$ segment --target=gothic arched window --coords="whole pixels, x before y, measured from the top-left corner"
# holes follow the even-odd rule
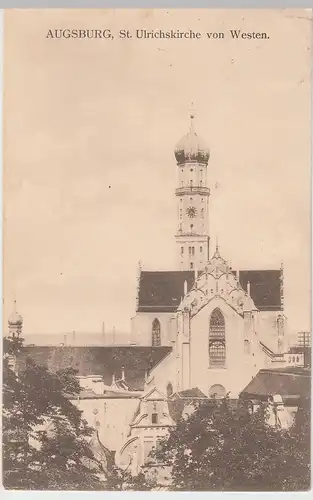
[[[155,318],[152,324],[152,346],[161,346],[161,326],[159,320],[156,318]]]
[[[225,320],[223,315],[218,307],[217,309],[214,309],[211,315],[209,329],[209,365],[212,367],[224,367],[226,358],[225,333]]]

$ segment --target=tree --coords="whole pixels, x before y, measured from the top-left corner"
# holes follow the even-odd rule
[[[147,469],[143,469],[139,474],[135,476],[131,474],[128,470],[122,470],[118,468],[114,468],[116,469],[108,476],[105,489],[109,491],[150,491],[154,489],[158,489],[158,483],[156,478],[151,475]]]
[[[100,463],[95,459],[88,443],[93,431],[82,418],[81,412],[70,400],[78,397],[80,390],[79,382],[71,368],[52,374],[46,367],[37,365],[32,359],[27,358],[22,366],[17,367],[23,347],[22,339],[14,338],[5,338],[4,343],[3,380],[3,482],[6,489],[104,489],[99,474],[103,473]]]
[[[268,409],[266,405],[261,405],[257,411],[252,413],[243,407],[231,405],[227,398],[224,401],[211,401],[206,404],[200,404],[188,418],[180,420],[175,428],[170,430],[169,437],[162,442],[156,455],[159,461],[171,468],[172,481],[171,488],[175,490],[218,491],[293,491],[306,490],[310,487],[309,452],[309,417],[303,413],[301,425],[298,420],[291,429],[285,430],[267,424]]]

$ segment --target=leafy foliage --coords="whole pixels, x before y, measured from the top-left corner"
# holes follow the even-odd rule
[[[253,414],[243,407],[233,407],[226,398],[225,401],[199,405],[196,409],[186,420],[182,420],[170,431],[168,439],[163,441],[156,455],[158,459],[171,468],[172,482],[170,488],[175,490],[218,491],[296,491],[310,489],[310,461],[309,450],[310,444],[309,413],[300,412],[295,424],[291,429],[285,430],[267,424],[268,407],[262,405]]]
[[[31,359],[27,359],[24,368],[16,370],[17,356],[23,348],[21,339],[7,337],[4,341],[3,386],[3,477],[4,486],[9,489],[99,489],[102,485],[98,475],[102,472],[100,464],[96,461],[88,444],[92,431],[81,417],[81,411],[69,400],[78,396],[80,389],[78,380],[73,369],[69,368],[52,375],[45,366],[39,366]]]

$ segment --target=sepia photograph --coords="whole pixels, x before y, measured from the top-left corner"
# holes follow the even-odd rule
[[[3,277],[2,484],[5,490],[248,492],[309,491],[311,486],[311,115],[312,11],[308,9],[221,10],[193,9],[11,9],[4,12],[3,93]]]

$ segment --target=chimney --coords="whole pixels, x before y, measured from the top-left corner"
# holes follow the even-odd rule
[[[112,376],[112,381],[111,386],[114,386],[115,384],[115,373],[113,373]]]
[[[75,345],[76,336],[76,332],[74,330],[72,334],[73,345]]]
[[[124,382],[125,380],[125,370],[123,365],[122,368],[122,374],[121,378]]]
[[[250,293],[250,283],[248,280],[247,285],[247,291],[249,298],[251,296]]]
[[[184,283],[184,296],[187,295],[188,291],[188,287],[187,280],[185,280]]]
[[[113,326],[113,344],[115,344],[115,326]]]

